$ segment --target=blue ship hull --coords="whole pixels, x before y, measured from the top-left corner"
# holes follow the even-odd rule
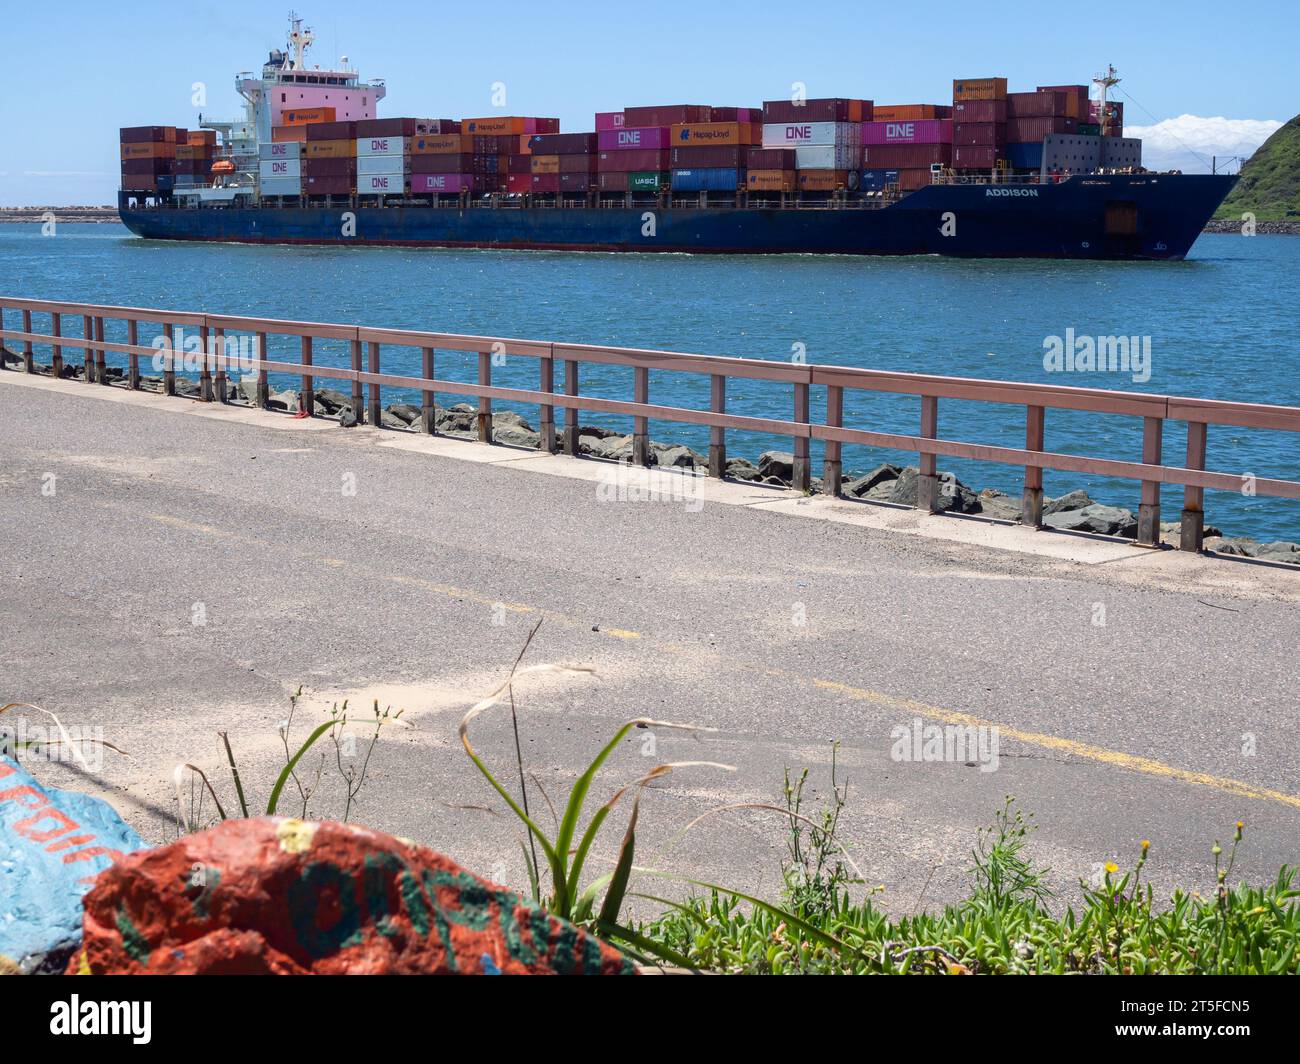
[[[887,207],[830,209],[745,207],[402,207],[134,207],[124,192],[120,214],[125,225],[141,238],[252,243],[732,254],[934,255],[965,257],[1182,260],[1237,178],[1203,175],[1087,175],[1047,185],[930,185]],[[345,235],[346,214],[355,220],[355,235]]]

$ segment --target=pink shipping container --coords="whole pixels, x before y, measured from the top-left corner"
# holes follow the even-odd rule
[[[598,147],[600,151],[621,150],[658,150],[670,147],[670,131],[668,127],[653,126],[649,127],[634,127],[611,131],[600,132],[598,136]]]
[[[953,138],[953,123],[949,120],[935,119],[887,122],[867,122],[862,124],[862,140],[864,145],[951,143]]]
[[[665,106],[633,107],[624,109],[625,127],[645,127],[668,126],[681,123],[698,123],[711,121],[712,108],[704,105],[663,105]]]
[[[454,193],[472,190],[472,176],[465,174],[417,174],[412,176],[412,191],[416,194]]]
[[[623,111],[617,112],[603,112],[595,114],[595,128],[597,132],[607,132],[625,128],[625,115]]]

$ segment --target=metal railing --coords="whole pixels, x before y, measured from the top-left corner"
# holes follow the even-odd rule
[[[390,387],[422,392],[422,431],[435,433],[435,393],[476,397],[478,440],[492,442],[492,401],[537,405],[540,412],[540,450],[578,456],[581,410],[633,417],[633,461],[650,464],[649,420],[704,426],[710,430],[708,473],[720,479],[726,473],[726,431],[733,429],[790,437],[793,449],[793,488],[811,490],[810,443],[815,439],[825,443],[824,492],[841,494],[843,444],[858,444],[919,454],[919,508],[936,513],[940,504],[939,455],[1023,467],[1024,473],[1022,523],[1042,528],[1044,469],[1136,480],[1141,484],[1137,542],[1153,546],[1160,542],[1160,487],[1167,484],[1184,486],[1180,548],[1200,551],[1204,542],[1204,490],[1241,491],[1248,480],[1255,494],[1300,500],[1300,482],[1206,470],[1208,429],[1211,424],[1300,433],[1300,408],[1097,389],[964,378],[600,346],[0,297],[0,339],[21,343],[24,372],[35,373],[34,345],[49,345],[54,376],[64,375],[64,351],[80,350],[87,382],[107,386],[106,352],[127,355],[126,387],[140,389],[140,357],[161,358],[164,394],[176,395],[174,330],[196,328],[205,356],[199,374],[199,399],[206,402],[227,400],[229,361],[223,338],[238,332],[257,337],[257,358],[239,362],[257,373],[257,405],[267,408],[270,373],[300,376],[304,411],[313,411],[316,377],[349,383],[356,416],[377,427],[382,422],[381,388]],[[1140,459],[1083,456],[1046,449],[1046,412],[1049,408],[1142,418],[1143,442]],[[1024,449],[942,438],[938,432],[940,400],[965,400],[1023,407],[1026,429]],[[868,391],[920,398],[920,421],[915,434],[882,432],[843,424],[845,391]],[[792,386],[792,417],[788,420],[729,413],[726,401],[728,379],[777,382]],[[650,402],[650,370],[708,376],[711,404],[707,411]],[[634,373],[632,401],[614,400],[580,394],[582,365],[628,366]],[[503,354],[537,359],[540,383],[535,390],[494,385],[493,356]],[[477,353],[477,380],[472,383],[437,377],[436,351]],[[380,362],[384,347],[420,349],[420,376],[385,373]],[[1187,444],[1184,465],[1164,465],[1162,442],[1167,421],[1186,422]],[[350,345],[350,367],[317,365],[313,360],[314,340],[344,341]],[[300,338],[299,362],[281,362],[264,358],[268,336]],[[810,389],[825,388],[825,423],[810,421]],[[160,326],[167,346],[139,344],[139,323]],[[104,321],[126,322],[127,343],[105,341]],[[63,333],[65,317],[81,318],[81,336]],[[34,332],[33,315],[49,315],[50,332]],[[7,328],[8,312],[21,314],[21,329]],[[563,363],[563,384],[556,387],[556,362]]]

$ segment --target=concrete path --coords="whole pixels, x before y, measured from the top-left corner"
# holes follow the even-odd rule
[[[1300,572],[880,507],[637,471],[621,479],[606,464],[312,421],[0,372],[0,626],[3,656],[0,701],[32,701],[120,746],[129,756],[105,753],[101,773],[37,764],[44,782],[102,792],[151,841],[175,837],[174,765],[199,764],[234,804],[215,733],[228,730],[248,790],[263,802],[283,758],[277,729],[294,688],[307,688],[292,734],[300,740],[334,702],[402,707],[408,727],[386,729],[353,817],[429,844],[512,886],[525,883],[515,825],[461,750],[456,727],[466,708],[505,678],[532,625],[545,620],[527,660],[595,667],[596,677],[532,677],[517,688],[525,766],[554,802],[622,722],[639,716],[716,728],[715,733],[633,732],[602,778],[600,797],[661,761],[710,761],[736,769],[683,768],[645,798],[639,840],[645,863],[695,817],[723,804],[779,802],[784,768],[810,767],[813,805],[827,792],[832,742],[851,795],[843,826],[857,864],[899,914],[961,894],[976,833],[1009,793],[1038,818],[1032,851],[1069,898],[1102,861],[1129,865],[1147,838],[1156,886],[1213,889],[1211,845],[1244,819],[1248,836],[1237,867],[1256,880],[1300,859],[1300,758],[1296,745]],[[659,867],[777,896],[785,844],[780,816],[750,809],[712,816],[656,857]],[[898,761],[892,729],[917,723],[996,727],[998,760]],[[475,744],[513,785],[516,776],[508,709],[476,721]],[[327,764],[311,811],[337,816],[343,786]],[[625,820],[618,814],[602,857],[609,859]],[[535,783],[532,804],[551,823]],[[652,893],[679,889],[650,879]]]

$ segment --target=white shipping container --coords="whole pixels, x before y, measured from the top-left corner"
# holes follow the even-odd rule
[[[763,126],[763,148],[796,148],[802,146],[838,146],[857,147],[861,145],[861,127],[860,123],[838,122],[796,122],[792,123],[768,123]]]
[[[795,148],[797,170],[848,170],[857,168],[860,147],[845,145],[830,145],[828,146],[804,146]]]
[[[259,164],[259,174],[261,178],[284,178],[301,179],[301,162],[298,158],[289,159],[262,160]]]
[[[357,161],[358,175],[371,175],[392,174],[401,175],[409,173],[410,168],[409,157],[383,155],[385,156],[376,156],[359,157]]]
[[[274,178],[263,177],[260,182],[260,191],[263,196],[299,196],[303,193],[301,179],[284,177]]]
[[[357,190],[359,195],[394,194],[401,194],[405,192],[406,178],[401,174],[381,174],[363,175],[359,174]]]
[[[409,151],[408,138],[398,137],[357,138],[357,154],[359,158],[367,156],[377,156],[404,155]]]
[[[265,161],[277,159],[299,159],[303,154],[304,144],[297,142],[288,142],[284,143],[263,143],[259,145],[260,160]]]

